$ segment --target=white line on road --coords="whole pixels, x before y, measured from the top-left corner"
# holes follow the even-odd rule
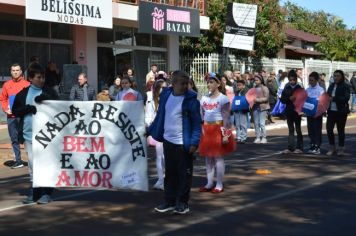
[[[187,222],[182,225],[175,224],[170,226],[170,228],[162,229],[158,232],[150,233],[145,235],[152,236],[156,236],[171,233],[177,230],[183,229],[193,225],[209,221],[222,216],[226,214],[233,213],[249,208],[254,207],[267,202],[283,198],[309,189],[314,188],[327,183],[352,176],[356,176],[356,171],[352,171],[341,175],[333,175],[325,176],[311,180],[306,186],[297,188],[289,191],[284,192],[265,198],[241,206],[225,208],[224,209],[209,213],[209,216],[201,217],[195,219],[191,219]]]

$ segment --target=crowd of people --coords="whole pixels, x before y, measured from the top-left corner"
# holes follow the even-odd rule
[[[188,204],[193,172],[193,156],[198,150],[200,155],[205,158],[207,183],[199,188],[199,192],[209,192],[218,194],[224,191],[223,180],[225,172],[224,155],[235,151],[236,144],[247,144],[247,129],[252,125],[255,130],[254,144],[268,144],[266,124],[273,123],[273,115],[282,116],[287,122],[289,131],[287,148],[282,153],[304,154],[303,136],[301,130],[302,116],[306,116],[310,147],[306,153],[319,154],[322,141],[322,116],[327,116],[326,128],[329,144],[328,156],[345,154],[345,128],[347,117],[350,111],[349,106],[350,95],[352,94],[351,112],[353,112],[356,100],[356,71],[350,81],[346,79],[343,71],[336,69],[328,88],[326,88],[325,75],[313,72],[308,75],[308,85],[303,85],[302,71],[299,69],[275,73],[262,70],[258,73],[242,73],[238,70],[225,72],[221,75],[211,72],[206,74],[204,78],[209,92],[198,101],[198,91],[193,78],[183,71],[176,71],[168,74],[158,69],[155,63],[145,78],[146,90],[144,94],[137,90],[137,79],[132,68],[128,69],[124,75],[118,75],[111,86],[105,87],[97,95],[93,86],[89,85],[86,73],[78,74],[78,83],[72,87],[69,97],[70,101],[143,101],[145,106],[145,124],[147,128],[148,142],[156,150],[156,166],[158,179],[152,188],[164,190],[165,202],[154,209],[158,212],[164,212],[172,210],[179,214],[190,212]],[[40,103],[44,100],[58,100],[59,73],[54,63],[49,63],[46,72],[38,62],[34,61],[26,71],[26,80],[19,64],[13,64],[10,69],[12,78],[4,84],[1,96],[2,110],[7,113],[8,128],[16,160],[12,168],[23,167],[19,143],[24,142],[29,161],[29,170],[32,181],[32,115],[37,113],[35,103]],[[320,97],[328,97],[324,112],[316,115],[298,110],[296,103],[299,98],[300,91],[305,91],[308,98],[321,102]],[[35,202],[46,204],[50,201],[51,188],[32,189],[24,204]],[[336,148],[334,130],[336,124],[338,133],[338,148]],[[295,144],[295,130],[298,138]]]

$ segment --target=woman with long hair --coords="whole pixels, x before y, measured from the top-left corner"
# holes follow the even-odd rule
[[[157,111],[158,109],[159,101],[159,97],[161,92],[163,88],[167,86],[165,81],[163,80],[158,80],[154,83],[153,87],[152,100],[148,100],[145,107],[145,123],[147,127],[151,125],[156,116]],[[156,183],[154,184],[153,188],[159,190],[164,190],[164,174],[165,170],[164,165],[164,161],[163,144],[164,143],[155,141],[152,137],[149,137],[149,141],[150,140],[153,142],[150,144],[155,146],[156,156],[156,164],[158,179]]]
[[[345,76],[343,70],[336,70],[334,73],[334,82],[329,85],[327,92],[330,98],[330,104],[329,108],[327,112],[327,121],[326,125],[328,138],[330,147],[326,155],[330,156],[336,154],[339,156],[343,156],[345,153],[344,143],[345,141],[345,127],[347,119],[347,116],[350,111],[348,102],[350,98],[350,87],[345,82]],[[338,134],[338,145],[339,147],[337,151],[335,144],[334,129],[336,123]]]

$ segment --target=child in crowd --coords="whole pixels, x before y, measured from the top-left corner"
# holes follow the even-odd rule
[[[198,89],[197,89],[196,85],[192,76],[189,77],[188,89],[189,89],[197,93],[198,93]]]
[[[159,101],[159,96],[163,88],[167,86],[165,81],[160,79],[155,82],[155,83],[153,87],[153,98],[152,100],[148,100],[145,107],[145,123],[148,128],[152,123],[156,115],[158,109]],[[159,190],[164,190],[164,162],[163,143],[161,142],[157,142],[157,140],[154,144],[156,152],[156,164],[158,179],[153,188]]]
[[[313,154],[320,154],[320,148],[322,137],[322,120],[323,116],[322,114],[317,117],[314,117],[314,114],[306,114],[307,118],[307,121],[308,135],[310,139],[310,147],[308,151],[308,153]],[[309,98],[313,99],[318,100],[321,95],[325,93],[325,91],[319,84],[319,74],[316,72],[312,72],[309,76],[309,86],[306,91],[308,95]],[[317,104],[315,108],[313,107],[312,106],[312,110],[315,110],[317,108]]]
[[[261,75],[257,74],[256,74],[254,78],[256,91],[256,96],[255,103],[252,109],[253,111],[253,115],[256,138],[255,137],[254,143],[260,144],[259,143],[263,144],[267,143],[266,132],[266,127],[265,129],[267,115],[267,111],[270,109],[269,102],[269,92],[268,88],[264,85],[264,80]]]
[[[101,92],[97,94],[96,99],[99,101],[110,101],[109,88],[105,86],[103,87]]]
[[[143,101],[143,98],[140,92],[136,91],[137,90],[132,89],[132,84],[131,79],[127,76],[126,76],[122,78],[121,83],[121,89],[118,93],[116,97],[116,101]]]
[[[110,86],[109,91],[109,95],[111,100],[113,101],[115,100],[118,93],[121,89],[121,76],[119,75],[118,74],[113,84]]]
[[[45,80],[44,73],[44,69],[38,63],[32,63],[28,70],[28,75],[31,85],[20,92],[16,95],[13,107],[13,112],[16,116],[21,118],[23,122],[23,136],[25,147],[28,157],[28,163],[30,178],[31,184],[33,180],[33,164],[32,141],[32,117],[37,111],[34,102],[39,103],[45,100],[57,100],[58,98],[57,92],[53,89],[44,87]],[[52,188],[31,188],[28,197],[22,202],[25,204],[30,204],[36,202],[40,204],[48,204],[51,200],[50,196],[53,190]]]
[[[153,122],[147,130],[147,135],[151,135],[156,140],[163,143],[165,163],[164,196],[166,201],[155,208],[155,211],[162,213],[168,211],[172,211],[177,214],[187,214],[190,210],[188,204],[190,196],[190,191],[192,182],[193,168],[193,156],[199,144],[201,132],[201,123],[200,108],[196,93],[188,89],[189,78],[188,74],[182,71],[176,71],[172,73],[172,87],[165,88],[161,93],[157,113]]]
[[[223,84],[220,77],[214,73],[209,73],[205,78],[207,82],[209,93],[208,95],[202,97],[201,102],[201,107],[204,124],[203,127],[203,131],[201,139],[199,151],[201,156],[205,156],[206,160],[207,184],[199,189],[199,192],[206,192],[219,193],[223,192],[223,180],[225,169],[225,167],[223,155],[235,151],[235,142],[231,131],[230,116],[230,105],[228,97],[222,93],[223,89]],[[215,167],[216,169],[216,176],[217,182],[214,188],[214,177]]]
[[[302,87],[297,81],[297,73],[293,70],[289,70],[288,77],[289,83],[286,84],[282,92],[281,98],[281,102],[286,103],[285,113],[287,120],[288,128],[289,132],[288,141],[288,148],[282,152],[285,154],[295,152],[293,153],[299,154],[303,153],[303,138],[301,128],[301,115],[295,111],[295,107],[293,103],[296,99],[294,94],[297,89],[302,89]],[[297,144],[295,147],[294,134],[295,129],[297,133]]]
[[[243,80],[240,80],[236,81],[236,94],[233,100],[232,109],[234,116],[235,123],[236,129],[237,142],[241,144],[245,144],[246,143],[247,135],[247,126],[249,121],[248,118],[249,106],[248,104],[245,96],[248,90],[248,89],[245,85],[245,81]]]

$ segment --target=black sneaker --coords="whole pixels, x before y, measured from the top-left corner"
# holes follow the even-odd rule
[[[11,166],[11,169],[15,169],[24,167],[25,166],[21,163],[19,163],[15,162],[14,165]]]
[[[174,209],[173,213],[180,214],[185,214],[189,212],[190,211],[187,203],[179,203],[179,205],[178,203]]]
[[[318,155],[322,152],[320,152],[320,148],[319,147],[315,147],[315,148],[312,153],[316,155]]]
[[[165,203],[161,204],[153,209],[157,212],[158,212],[162,213],[174,210],[175,209],[175,205],[173,204],[172,204]]]
[[[26,196],[28,197],[21,202],[26,205],[28,204],[32,204],[35,203],[34,198],[33,200],[33,195],[28,195],[30,196]]]

